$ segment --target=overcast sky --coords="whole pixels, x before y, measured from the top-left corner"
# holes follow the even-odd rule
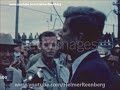
[[[54,23],[55,23],[55,25],[54,29],[61,28],[62,26],[62,24],[58,16],[56,15],[52,15],[52,21],[50,21],[50,14],[48,13],[56,14],[55,9],[54,11],[53,6],[49,5],[41,5],[43,4],[47,4],[52,2],[50,1],[53,1],[54,4],[58,4],[55,6],[59,14],[62,16],[64,11],[66,10],[68,6],[88,6],[93,7],[103,12],[107,15],[107,19],[106,24],[104,29],[104,33],[107,32],[113,33],[113,24],[115,24],[114,31],[116,37],[117,35],[117,25],[118,19],[116,14],[114,14],[112,10],[117,9],[117,7],[113,5],[113,2],[116,2],[116,0],[20,0],[19,1],[20,6],[19,11],[19,34],[20,32],[21,36],[24,31],[27,35],[27,36],[31,33],[33,33],[34,36],[36,33],[36,32],[40,33],[49,29],[49,30],[53,28]],[[0,3],[0,32],[9,33],[11,33],[14,38],[15,32],[15,22],[16,8],[14,4],[16,4],[16,0],[1,0]],[[63,19],[65,18],[61,17],[63,21],[65,20]],[[56,24],[55,22],[55,18],[56,20]],[[108,12],[112,11],[111,12],[111,13]],[[46,13],[43,13],[44,12]]]

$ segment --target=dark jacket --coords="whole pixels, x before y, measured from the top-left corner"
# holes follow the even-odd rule
[[[75,73],[71,79],[69,83],[79,84],[78,86],[74,86],[68,87],[68,90],[113,90],[112,87],[112,75],[109,69],[108,68],[108,67],[104,61],[104,60],[101,59],[97,51],[96,51],[94,52],[93,52],[86,57],[79,65],[75,72]],[[96,84],[98,85],[99,83],[99,86],[94,85]],[[105,84],[105,88],[104,86]]]

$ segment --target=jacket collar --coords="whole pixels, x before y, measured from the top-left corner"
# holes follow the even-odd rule
[[[96,49],[89,51],[85,53],[80,56],[73,62],[72,67],[72,76],[71,79],[73,77],[78,67],[85,58],[92,53],[96,51]]]
[[[36,67],[41,68],[48,68],[44,63],[42,60],[42,55],[40,53],[40,58],[39,59],[36,63]],[[54,59],[56,66],[60,66],[61,67],[64,65],[61,65],[58,63],[57,63],[56,59]],[[59,64],[59,65],[58,65],[58,64]]]

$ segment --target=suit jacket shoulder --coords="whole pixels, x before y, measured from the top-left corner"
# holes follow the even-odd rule
[[[93,52],[87,56],[80,64],[75,72],[75,73],[72,79],[71,80],[72,83],[84,83],[82,82],[87,83],[95,83],[93,82],[98,83],[105,83],[106,87],[107,89],[107,87],[111,87],[112,81],[111,82],[112,76],[112,75],[107,65],[104,61],[104,60],[101,59],[98,53],[99,52]],[[92,90],[94,90],[93,88]]]

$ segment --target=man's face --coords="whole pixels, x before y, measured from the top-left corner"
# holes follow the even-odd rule
[[[116,48],[115,51],[116,56],[119,56],[120,54],[120,48]]]
[[[20,52],[21,50],[21,46],[17,46],[13,49],[17,52]]]
[[[43,54],[44,58],[54,58],[55,55],[57,51],[57,38],[54,36],[50,36],[52,37],[42,37],[42,41],[40,45],[41,47],[41,53]]]
[[[12,63],[11,62],[13,59],[14,48],[12,46],[6,45],[0,45],[0,57],[1,63],[0,64],[4,66],[8,66]]]
[[[63,28],[60,33],[61,38],[60,43],[60,50],[65,53],[69,53],[68,54],[72,51],[71,50],[70,46],[73,41],[74,43],[74,38],[70,31],[70,29],[68,25],[69,21],[69,19],[65,20],[63,27]]]
[[[38,47],[36,46],[31,46],[31,50],[36,53],[39,53]]]

